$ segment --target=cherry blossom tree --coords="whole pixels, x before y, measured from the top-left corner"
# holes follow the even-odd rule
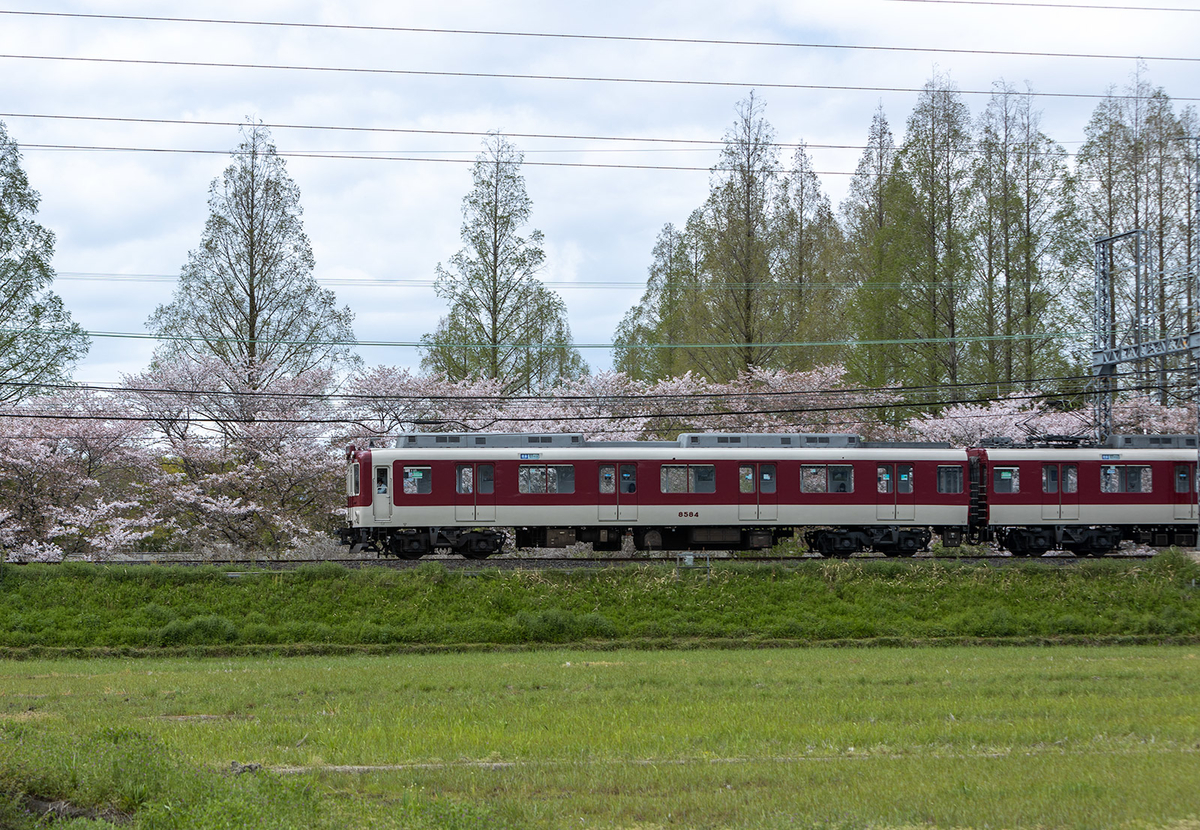
[[[50,561],[69,553],[101,558],[115,550],[125,549],[150,535],[160,518],[146,489],[154,476],[153,456],[147,452],[147,431],[141,422],[125,415],[115,395],[80,389],[66,389],[51,397],[29,399],[0,413],[0,543],[13,559]]]
[[[972,446],[989,437],[1006,437],[1019,441],[1038,436],[1068,436],[1089,440],[1095,433],[1095,421],[1091,409],[1068,411],[1048,407],[1044,400],[1020,392],[985,404],[960,404],[949,407],[936,416],[926,416],[910,420],[907,425],[910,435],[919,440],[946,441],[956,446]],[[1165,407],[1150,396],[1135,396],[1116,401],[1113,407],[1113,431],[1117,434],[1194,434],[1196,430],[1196,412],[1193,406]]]
[[[342,422],[326,392],[333,380],[329,369],[317,368],[295,375],[268,369],[257,376],[226,361],[203,356],[181,356],[169,362],[161,361],[140,376],[125,378],[124,388],[131,408],[153,425],[162,462],[162,493],[176,531],[177,542],[194,548],[228,544],[246,549],[280,551],[294,547],[333,527],[338,513],[341,474],[340,453],[331,437]]]
[[[348,439],[364,443],[369,440],[410,432],[495,432],[504,405],[502,380],[490,379],[452,381],[438,375],[413,375],[409,369],[401,367],[376,366],[352,378],[346,385],[341,416],[345,423],[344,433]]]

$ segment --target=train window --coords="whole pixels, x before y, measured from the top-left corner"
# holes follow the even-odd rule
[[[663,465],[660,469],[660,489],[662,493],[687,493],[687,465]]]
[[[375,467],[375,480],[376,484],[375,489],[377,494],[387,494],[389,491],[389,472],[387,467]]]
[[[1078,488],[1078,467],[1074,464],[1043,464],[1042,477],[1043,493],[1047,494],[1068,493],[1076,493]]]
[[[527,494],[531,493],[542,494],[546,493],[546,468],[542,465],[521,465],[519,469],[518,482],[518,489],[520,493]]]
[[[954,494],[963,493],[963,469],[961,465],[939,465],[937,469],[937,493]]]
[[[431,468],[427,466],[421,467],[403,467],[403,493],[407,495],[420,494],[428,494],[432,492],[432,483]]]
[[[739,467],[739,492],[745,494],[756,493],[756,483],[755,470],[754,466],[744,465]]]
[[[1062,482],[1062,492],[1067,493],[1076,493],[1078,489],[1078,467],[1074,464],[1063,464],[1061,478]]]
[[[460,494],[470,494],[474,492],[474,469],[472,465],[458,465],[456,473],[456,491]]]
[[[802,493],[823,493],[828,492],[827,472],[825,465],[802,465],[800,479]]]
[[[1101,492],[1108,493],[1147,493],[1152,492],[1152,481],[1151,468],[1146,465],[1103,465],[1101,469]]]
[[[1019,493],[1020,489],[1019,474],[1021,470],[1017,467],[995,467],[993,470],[993,492],[999,494]]]
[[[660,489],[662,493],[715,493],[715,465],[663,465],[660,469]]]
[[[877,468],[877,492],[883,494],[893,493],[892,466],[889,464],[880,464]]]
[[[615,465],[603,464],[599,466],[599,489],[601,494],[614,494],[616,491],[616,470]]]
[[[1188,465],[1178,464],[1175,467],[1175,493],[1188,493],[1191,489],[1190,481],[1191,477],[1191,471]]]
[[[801,465],[801,492],[810,493],[848,493],[853,492],[853,467],[849,465]]]
[[[545,494],[570,494],[575,492],[574,465],[520,465],[518,473],[518,489],[520,493]]]
[[[552,493],[571,494],[575,493],[575,474],[573,465],[549,465],[547,469],[547,490]]]
[[[776,493],[776,468],[774,464],[762,464],[760,467],[760,491],[767,494]]]
[[[853,492],[853,467],[849,465],[830,465],[828,477],[829,481],[829,491],[837,493],[848,493]]]
[[[637,469],[635,464],[620,464],[620,493],[625,494],[632,494],[636,493],[637,483]]]
[[[494,491],[494,465],[490,464],[480,464],[478,467],[478,492],[481,494],[492,494]]]
[[[360,468],[360,464],[356,462],[351,465],[348,473],[347,486],[347,491],[349,496],[359,496],[361,491]]]
[[[900,494],[912,494],[914,485],[914,478],[913,465],[909,464],[897,464],[897,489]]]

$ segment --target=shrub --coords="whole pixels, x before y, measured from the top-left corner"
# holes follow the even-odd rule
[[[521,640],[531,642],[544,642],[561,643],[593,637],[611,636],[616,629],[609,620],[597,613],[590,613],[580,616],[571,612],[556,608],[540,612],[521,612],[516,615],[516,624]]]
[[[224,617],[214,616],[195,617],[186,621],[173,620],[159,630],[159,644],[165,646],[196,645],[214,645],[234,642],[239,638],[236,626]]]

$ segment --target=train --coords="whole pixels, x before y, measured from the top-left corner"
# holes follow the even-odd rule
[[[927,549],[936,535],[944,548],[990,543],[1018,556],[1039,556],[1056,549],[1080,556],[1106,556],[1127,539],[1155,547],[1197,545],[1197,435],[1121,435],[1090,445],[1060,436],[1020,443],[994,438],[963,449],[940,443],[875,442],[840,434],[686,433],[671,441],[596,441],[579,434],[419,434],[400,435],[390,447],[346,448],[347,525],[338,531],[343,544],[409,560],[440,551],[480,560],[502,551],[512,531],[516,548],[561,548],[586,542],[596,551],[620,552],[630,539],[637,551],[763,551],[798,535],[811,550],[834,559],[865,551],[905,557]]]

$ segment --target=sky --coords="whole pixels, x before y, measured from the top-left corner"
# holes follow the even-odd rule
[[[144,324],[157,306],[169,302],[181,267],[202,238],[210,183],[222,173],[247,118],[267,124],[301,194],[305,228],[316,259],[315,277],[354,311],[357,340],[365,363],[418,367],[421,355],[410,345],[435,328],[446,307],[433,291],[434,271],[460,248],[461,203],[471,186],[470,166],[487,131],[502,131],[525,153],[525,182],[533,204],[530,226],[545,234],[546,264],[539,277],[564,299],[576,342],[593,371],[611,368],[610,345],[616,325],[642,294],[655,238],[666,223],[681,225],[707,195],[711,169],[740,102],[754,90],[781,143],[804,143],[835,207],[844,198],[874,112],[881,105],[899,142],[920,89],[936,71],[949,77],[977,117],[998,80],[1034,89],[1046,132],[1073,153],[1101,96],[1127,84],[1143,58],[1145,78],[1175,99],[1177,110],[1200,99],[1200,2],[1187,0],[1034,3],[937,0],[783,0],[543,1],[259,0],[155,3],[0,0],[0,119],[22,151],[24,169],[41,198],[38,221],[56,234],[54,288],[81,327],[98,335],[73,375],[82,383],[109,384],[146,369],[154,347]]]

